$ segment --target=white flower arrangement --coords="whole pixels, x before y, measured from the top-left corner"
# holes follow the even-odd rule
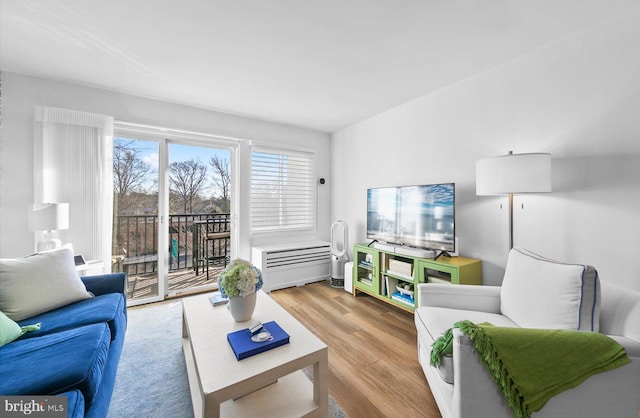
[[[259,290],[263,284],[261,271],[247,261],[242,259],[234,259],[223,271],[220,275],[218,281],[220,292],[225,297],[241,296],[244,297]]]

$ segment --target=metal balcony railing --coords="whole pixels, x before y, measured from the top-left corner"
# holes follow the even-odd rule
[[[195,269],[197,274],[199,266],[217,262],[227,262],[230,255],[230,213],[217,213],[215,214],[177,214],[169,216],[169,241],[167,245],[167,252],[169,260],[169,271],[175,271],[190,269]],[[153,273],[157,271],[158,227],[158,215],[116,215],[114,219],[114,228],[112,246],[113,271],[122,271],[135,275]]]

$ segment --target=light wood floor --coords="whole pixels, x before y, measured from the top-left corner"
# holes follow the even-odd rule
[[[274,291],[269,295],[329,346],[329,392],[350,418],[399,417],[441,417],[417,359],[416,332],[412,314],[401,310],[366,295],[360,295],[356,298],[342,289],[331,288],[325,281],[302,286]]]

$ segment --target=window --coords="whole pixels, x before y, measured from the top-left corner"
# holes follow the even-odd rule
[[[259,232],[286,229],[314,229],[316,221],[315,186],[314,178],[315,174],[314,161],[315,157],[313,153],[280,149],[253,147],[251,154],[251,228],[253,232]]]

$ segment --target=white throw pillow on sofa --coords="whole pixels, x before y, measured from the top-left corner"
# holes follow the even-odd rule
[[[577,330],[598,332],[599,328],[600,298],[600,286],[597,271],[591,266],[561,263],[542,257],[522,249],[513,248],[510,253],[501,289],[501,313],[522,327]]]
[[[65,248],[59,250],[41,253],[17,259],[0,259],[0,308],[7,316],[15,321],[19,321],[44,312],[81,300],[92,297],[86,289],[76,270],[73,254],[71,250]]]

